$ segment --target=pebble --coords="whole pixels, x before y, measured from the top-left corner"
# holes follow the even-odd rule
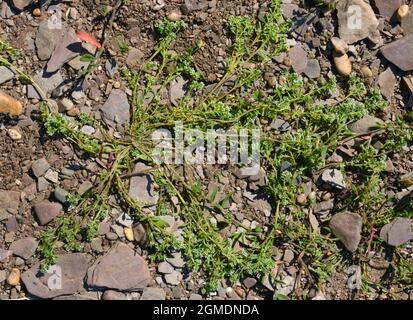
[[[181,20],[182,16],[179,12],[175,11],[173,11],[169,13],[167,17],[169,21],[175,22]]]
[[[33,13],[33,16],[38,17],[39,17],[43,14],[42,13],[40,8],[35,8],[32,13]]]
[[[166,283],[170,284],[171,285],[177,285],[181,282],[182,278],[183,278],[181,273],[175,270],[173,272],[164,276]]]
[[[7,132],[10,138],[15,141],[23,139],[22,138],[22,134],[18,131],[20,130],[10,128],[10,129],[7,130]]]
[[[401,6],[400,7],[397,12],[397,19],[400,23],[401,22],[403,18],[407,16],[409,12],[409,6],[405,4]]]
[[[352,70],[352,65],[347,54],[339,55],[341,54],[335,53],[333,55],[334,63],[338,73],[343,76],[348,76],[351,74]]]
[[[341,212],[334,215],[331,220],[329,225],[333,233],[344,245],[348,250],[352,252],[356,251],[361,239],[361,235],[362,219],[358,214],[350,212]]]
[[[343,40],[337,37],[333,37],[331,40],[331,42],[333,46],[334,51],[339,54],[342,55],[346,54],[348,50],[348,46],[346,42]]]
[[[59,203],[53,203],[46,200],[43,201],[38,203],[34,206],[34,210],[38,219],[40,223],[40,225],[45,225],[51,221],[57,216],[58,216],[62,209],[62,205]]]
[[[129,241],[134,241],[134,234],[132,228],[124,228],[124,230],[125,238]]]
[[[296,200],[297,204],[301,205],[305,205],[307,201],[307,198],[305,194],[301,194],[297,196]]]
[[[60,187],[56,187],[54,191],[54,196],[56,200],[63,204],[67,204],[67,197],[69,194],[70,193]]]
[[[67,115],[71,117],[75,117],[80,113],[80,109],[76,107],[73,108],[67,111]]]
[[[81,195],[85,194],[88,191],[93,187],[93,184],[89,181],[87,180],[83,182],[78,188],[78,194]]]
[[[50,166],[46,159],[44,157],[33,162],[31,166],[31,169],[33,173],[37,178],[44,175],[50,167]]]
[[[373,77],[373,73],[369,67],[367,66],[362,66],[360,70],[364,77],[369,78]]]
[[[169,263],[165,261],[163,262],[161,262],[158,266],[158,272],[164,274],[169,274],[173,272],[174,270],[173,266]]]
[[[7,283],[11,286],[16,286],[20,283],[21,273],[19,269],[15,268],[13,268],[10,273],[8,277],[7,278]]]

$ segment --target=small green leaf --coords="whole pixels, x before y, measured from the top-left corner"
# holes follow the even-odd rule
[[[95,57],[93,55],[89,54],[83,54],[85,55],[81,56],[80,61],[85,62],[91,62],[95,61]]]

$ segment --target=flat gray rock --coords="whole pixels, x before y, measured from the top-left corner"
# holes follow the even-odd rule
[[[409,71],[413,70],[413,59],[410,58],[413,56],[413,33],[412,35],[408,35],[402,38],[384,46],[381,50],[382,55],[390,62],[396,66],[403,71]]]
[[[82,288],[85,275],[87,271],[89,261],[85,254],[77,253],[58,255],[56,264],[49,269],[47,274],[40,271],[40,264],[37,264],[27,271],[22,274],[22,280],[29,294],[44,299],[49,299],[65,295],[71,295],[77,293]]]
[[[370,115],[365,115],[364,117],[353,123],[347,126],[354,134],[368,134],[369,132],[374,130],[378,128],[379,126],[384,124],[384,122],[380,119]]]
[[[140,290],[147,287],[151,277],[147,263],[143,258],[135,253],[130,247],[123,243],[119,242],[114,246],[113,246],[107,254],[97,260],[91,268],[89,268],[87,276],[87,284],[92,287],[98,288],[115,289],[121,291],[131,290],[130,291]]]
[[[389,101],[394,94],[395,88],[397,83],[396,78],[394,74],[390,68],[388,68],[378,76],[378,85],[383,96]]]
[[[64,80],[60,72],[52,73],[48,73],[46,70],[42,70],[36,74],[32,79],[38,84],[40,88],[46,96],[52,93],[52,91],[58,87]],[[27,85],[27,92],[28,98],[35,99],[41,99],[39,92],[31,85]]]
[[[337,189],[342,190],[346,189],[346,185],[345,183],[343,174],[339,170],[335,169],[327,169],[325,170],[324,170],[321,176],[321,178],[322,182],[328,185],[329,187]]]
[[[187,82],[182,77],[178,77],[172,81],[169,87],[169,97],[170,101],[174,106],[178,105],[179,100],[183,98],[184,97],[186,92],[184,88]]]
[[[50,59],[47,64],[47,68],[46,69],[48,73],[53,73],[59,70],[63,65],[71,60],[80,54],[82,50],[81,42],[78,38],[74,29],[70,28],[66,33],[54,50]]]
[[[407,218],[403,218],[399,217],[394,220],[390,223],[386,225],[382,228],[380,233],[380,237],[383,238],[386,243],[391,246],[398,246],[407,242],[413,239],[413,236],[411,228],[412,224],[412,220]]]
[[[154,181],[152,175],[147,173],[143,173],[140,175],[135,176],[130,179],[129,194],[132,198],[136,200],[140,203],[145,207],[150,207],[158,203],[159,196],[154,190]],[[134,172],[139,172],[146,171],[151,168],[142,163],[137,163],[134,168]]]
[[[401,22],[401,26],[403,30],[403,34],[406,36],[407,35],[412,35],[413,33],[413,13],[411,9],[408,14],[403,18]]]
[[[33,0],[13,0],[13,7],[19,10],[23,10],[33,3],[35,1]]]
[[[34,206],[34,211],[40,223],[40,225],[45,225],[51,221],[60,214],[60,213],[62,209],[63,208],[61,204],[57,202],[53,203],[49,201],[45,200],[38,203]]]
[[[124,91],[118,89],[114,89],[110,94],[108,99],[100,109],[104,118],[105,119],[111,121],[109,122],[114,122],[120,125],[124,125],[129,123],[130,115],[130,106],[127,95]]]
[[[350,44],[351,44],[369,37],[373,38],[376,36],[379,23],[371,6],[363,0],[341,0],[336,3],[339,28],[339,34],[340,38]]]
[[[42,176],[47,172],[50,167],[50,165],[44,157],[33,162],[31,166],[31,170],[35,177],[38,178]]]
[[[305,75],[310,78],[313,79],[319,78],[321,73],[321,69],[318,60],[314,59],[310,59],[312,60],[309,60],[306,67],[304,71]]]
[[[308,62],[307,54],[304,50],[301,45],[297,43],[295,46],[290,49],[288,53],[290,60],[292,66],[294,71],[299,74],[303,73],[306,70]]]
[[[4,83],[9,81],[15,77],[15,73],[12,70],[5,66],[0,66],[0,85]]]
[[[391,18],[396,12],[401,5],[404,4],[404,0],[375,0],[373,1],[377,8],[380,14],[381,15],[388,18]]]
[[[357,214],[349,212],[343,212],[335,214],[331,219],[330,222],[330,227],[333,233],[344,245],[347,249],[352,252],[356,251],[358,246],[361,239],[361,233],[362,221],[361,217]]]
[[[20,197],[21,193],[18,191],[4,190],[0,190],[0,212],[3,208],[4,210],[11,209],[17,210],[19,206],[20,202]]]
[[[31,257],[35,252],[38,246],[39,242],[33,237],[26,237],[13,242],[8,249],[12,251],[14,255],[18,256],[24,259],[27,259]]]
[[[11,250],[7,250],[0,248],[0,262],[3,262],[4,261],[11,256],[12,256],[13,252]]]
[[[61,41],[65,31],[63,28],[57,29],[53,26],[52,21],[56,18],[55,14],[48,19],[41,22],[39,26],[37,34],[35,40],[35,45],[37,50],[37,54],[40,60],[46,60],[50,58],[58,43]]]
[[[145,288],[143,292],[140,300],[165,300],[166,296],[166,294],[164,290],[160,288],[154,288],[150,287],[152,288]]]

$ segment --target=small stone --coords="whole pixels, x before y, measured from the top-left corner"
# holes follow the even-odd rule
[[[137,223],[133,225],[133,227],[134,239],[139,243],[145,243],[147,237],[145,229],[141,223]]]
[[[165,262],[161,262],[158,266],[158,272],[164,274],[169,274],[173,272],[174,270],[174,269],[171,264],[168,264],[170,263],[163,261]]]
[[[352,70],[352,65],[347,54],[339,55],[341,54],[333,53],[333,57],[334,63],[338,73],[343,76],[348,76],[351,74]]]
[[[33,16],[38,17],[39,17],[43,14],[42,13],[40,8],[35,8],[32,13],[33,13]]]
[[[390,43],[386,45],[381,48],[381,52],[384,57],[403,71],[409,71],[413,70],[413,59],[409,59],[413,54],[413,34],[410,34]]]
[[[327,169],[323,171],[321,178],[322,181],[332,188],[339,189],[337,190],[342,190],[346,189],[346,184],[345,184],[343,175],[339,170],[335,169]]]
[[[330,227],[334,235],[340,239],[340,240],[348,250],[352,252],[356,251],[358,246],[361,239],[361,233],[362,221],[361,217],[357,214],[349,212],[342,212],[334,215],[330,221]]]
[[[405,4],[401,6],[400,7],[397,11],[397,20],[400,22],[408,15],[409,11],[409,6]]]
[[[58,183],[59,181],[58,173],[56,171],[49,169],[44,176],[44,178],[53,183]]]
[[[0,262],[2,262],[9,258],[11,255],[12,257],[13,252],[11,250],[7,250],[0,248]]]
[[[200,294],[196,294],[192,293],[189,298],[188,300],[196,300],[200,301],[198,300],[203,300],[202,296]]]
[[[390,68],[388,68],[378,76],[378,85],[382,94],[386,99],[386,100],[390,101],[392,97],[394,94],[395,88],[397,83],[396,78],[394,74]]]
[[[257,284],[257,280],[254,278],[249,277],[245,279],[244,279],[243,283],[246,288],[249,289],[253,287]]]
[[[94,134],[96,130],[92,126],[86,125],[81,128],[81,132],[85,134],[90,136]]]
[[[27,237],[16,241],[11,244],[9,249],[13,252],[13,254],[22,258],[26,260],[27,259],[31,257],[35,252],[38,246],[38,242],[35,238],[31,237]]]
[[[104,119],[110,121],[114,122],[120,125],[124,125],[129,122],[130,114],[130,107],[128,98],[125,92],[119,89],[115,89],[111,91],[108,99],[100,109],[102,113]]]
[[[346,42],[343,40],[337,37],[333,37],[331,40],[331,42],[333,46],[334,51],[340,55],[342,55],[346,54],[348,50],[348,46]]]
[[[297,203],[297,204],[301,205],[305,205],[307,201],[307,196],[305,194],[302,194],[298,195],[296,199]]]
[[[4,83],[9,81],[15,77],[15,73],[12,70],[5,66],[0,66],[0,85]]]
[[[46,200],[36,204],[34,207],[34,210],[38,219],[40,223],[40,225],[45,225],[51,221],[60,214],[60,213],[62,209],[62,205],[59,203],[53,203]]]
[[[125,293],[120,292],[113,290],[107,290],[103,293],[102,297],[102,300],[126,300],[126,296]]]
[[[60,41],[53,52],[47,64],[47,72],[52,73],[57,71],[66,63],[74,58],[79,55],[82,49],[82,45],[73,28],[70,28]]]
[[[382,228],[380,233],[380,237],[383,238],[386,243],[391,246],[398,246],[403,244],[413,239],[412,229],[411,228],[412,224],[412,220],[407,218],[403,218],[399,217],[394,220],[390,223],[386,225]]]
[[[285,250],[283,258],[283,260],[288,266],[294,259],[294,252],[292,250],[286,249],[288,250]]]
[[[7,272],[4,270],[0,270],[0,284],[6,280],[7,278]]]
[[[61,204],[65,205],[69,204],[68,203],[67,197],[69,196],[69,192],[59,187],[56,187],[54,191],[54,195],[55,199],[61,203]]]
[[[69,99],[65,97],[63,98],[59,101],[59,102],[61,106],[62,106],[65,111],[68,111],[74,108],[74,103]]]
[[[83,182],[78,188],[78,194],[81,195],[85,194],[88,191],[92,188],[93,188],[93,184],[89,181],[87,180]]]
[[[149,287],[151,288],[145,288],[143,292],[140,300],[165,300],[166,296],[166,294],[164,290],[160,288],[155,288]]]
[[[115,221],[119,224],[123,226],[128,228],[132,226],[133,222],[133,220],[127,213],[123,213],[118,217],[119,218]]]
[[[13,128],[9,128],[11,129],[7,129],[7,132],[9,136],[12,140],[17,141],[22,139],[22,134],[18,131],[20,130]]]
[[[179,252],[171,254],[174,256],[171,258],[166,258],[167,262],[168,262],[172,265],[177,268],[183,268],[185,264],[185,262],[182,258],[182,254]]]
[[[170,12],[167,16],[168,20],[174,22],[181,20],[182,16],[180,12],[174,11]]]
[[[134,236],[132,228],[124,228],[124,230],[125,238],[129,241],[134,241]]]
[[[166,283],[170,284],[171,285],[179,285],[182,279],[183,278],[181,273],[177,271],[174,270],[173,272],[164,276]]]
[[[19,285],[21,276],[21,273],[19,269],[15,268],[14,267],[7,278],[7,283],[11,286],[15,286]]]
[[[73,108],[67,111],[67,115],[71,117],[75,117],[80,113],[80,109],[76,107]]]
[[[380,15],[384,16],[388,18],[391,19],[399,7],[403,4],[404,0],[374,0],[374,3],[378,9]]]
[[[384,124],[384,122],[380,119],[373,116],[367,115],[364,116],[364,117],[357,121],[347,126],[354,134],[368,134],[369,132],[374,130],[378,128]]]
[[[314,59],[312,59],[308,61],[306,69],[304,71],[305,75],[309,78],[311,79],[315,79],[320,77],[321,69],[318,60]]]
[[[295,72],[299,74],[304,72],[305,71],[307,67],[308,61],[307,55],[303,48],[298,44],[297,44],[292,48],[288,52],[291,63],[291,64]]]
[[[373,73],[369,67],[367,66],[362,66],[360,70],[364,77],[367,78],[371,78],[373,77]]]
[[[33,162],[31,166],[31,169],[33,173],[37,178],[44,175],[50,167],[50,166],[46,159],[44,157]]]

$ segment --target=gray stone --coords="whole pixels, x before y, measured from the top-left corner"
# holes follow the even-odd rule
[[[106,290],[102,296],[102,300],[127,300],[126,294],[124,293],[113,290]]]
[[[357,214],[349,212],[342,212],[334,215],[330,221],[329,225],[333,233],[344,245],[347,249],[352,252],[356,251],[358,246],[361,239],[361,233],[362,221],[361,217]]]
[[[53,73],[53,74],[49,73],[44,70],[39,71],[33,78],[38,85],[42,91],[46,96],[50,94],[63,82],[63,78],[60,72]],[[27,85],[27,92],[28,98],[35,99],[40,99],[41,97],[39,92],[31,85]]]
[[[166,296],[166,294],[164,290],[160,288],[155,288],[149,287],[151,288],[145,288],[143,292],[140,300],[165,300]]]
[[[380,119],[373,116],[367,115],[364,116],[364,117],[353,123],[347,126],[354,134],[367,134],[371,131],[375,130],[376,129],[380,126],[384,124],[384,122]]]
[[[3,262],[4,261],[11,256],[12,256],[13,252],[9,250],[7,250],[0,248],[0,262]]]
[[[19,225],[15,216],[11,216],[6,220],[5,225],[8,233],[9,232],[14,232],[18,231],[19,227]]]
[[[391,18],[396,12],[401,5],[404,4],[404,0],[374,0],[374,3],[379,11],[380,15],[385,16],[383,17]]]
[[[103,115],[104,119],[114,122],[120,125],[125,125],[129,123],[130,113],[130,107],[127,95],[124,91],[117,89],[113,89],[108,99],[100,109]]]
[[[346,186],[343,175],[340,170],[334,169],[327,169],[323,171],[321,178],[322,181],[330,187],[336,189],[343,190],[347,187]]]
[[[176,106],[178,105],[180,99],[184,97],[186,92],[184,88],[187,82],[183,77],[178,77],[172,81],[169,87],[169,98],[171,103]]]
[[[187,14],[194,11],[203,10],[208,8],[208,2],[204,0],[185,0],[183,5],[182,6],[182,11],[186,14]]]
[[[76,253],[71,254],[66,254],[58,256],[55,266],[50,267],[47,273],[40,272],[40,264],[37,264],[27,271],[22,274],[22,280],[29,294],[40,298],[49,299],[64,295],[69,295],[77,293],[82,288],[85,275],[87,271],[89,260],[84,254]]]
[[[24,259],[27,259],[31,257],[35,252],[37,248],[39,243],[35,238],[31,237],[27,237],[18,240],[12,243],[9,248],[13,253],[15,255],[20,257]]]
[[[56,187],[54,191],[54,195],[55,199],[61,203],[61,204],[65,205],[69,204],[68,203],[67,197],[69,196],[69,192],[59,187]]]
[[[172,257],[170,257],[166,258],[166,261],[170,263],[170,264],[176,268],[182,268],[185,266],[185,262],[182,257],[182,253],[180,252],[175,252],[177,253],[172,253]]]
[[[169,274],[175,271],[174,270],[174,269],[170,263],[166,262],[161,262],[158,266],[158,272],[164,274]]]
[[[380,237],[383,238],[386,243],[391,246],[398,246],[403,244],[413,239],[413,236],[411,228],[412,224],[412,220],[407,218],[398,217],[390,223],[386,225],[382,228],[380,233]]]
[[[196,294],[192,293],[189,298],[188,300],[203,300],[202,296],[200,294]]]
[[[257,280],[254,278],[249,277],[243,280],[243,282],[244,286],[248,289],[252,288],[253,287],[257,284]]]
[[[50,166],[46,159],[44,157],[33,162],[31,166],[32,173],[38,178],[44,175],[50,167]]]
[[[164,276],[166,283],[170,284],[171,285],[179,285],[182,279],[183,278],[181,273],[175,270],[173,272],[169,274],[165,274]]]
[[[38,219],[40,223],[40,225],[45,225],[51,221],[60,214],[60,213],[62,209],[62,205],[59,203],[53,203],[49,201],[45,200],[38,203],[34,206],[34,210]]]
[[[78,194],[81,195],[85,194],[88,191],[92,188],[93,188],[93,184],[89,181],[87,180],[83,182],[78,188]]]
[[[10,216],[7,212],[8,208],[9,209],[17,210],[19,206],[20,202],[20,192],[18,191],[4,190],[0,190],[0,221],[6,219]]]
[[[74,29],[70,28],[66,33],[54,50],[50,59],[47,64],[47,72],[53,73],[59,70],[63,65],[77,56],[81,53],[82,48],[80,40],[78,38]]]
[[[341,0],[336,3],[339,28],[339,32],[340,38],[347,42],[349,44],[351,44],[364,39],[368,37],[373,38],[377,35],[377,30],[379,23],[371,6],[363,0]],[[359,18],[357,12],[351,8],[357,8],[360,12],[361,16]]]
[[[115,246],[113,246],[107,254],[97,260],[93,266],[88,270],[87,279],[87,284],[92,287],[114,289],[122,291],[127,290],[133,291],[145,288],[148,284],[151,278],[148,266],[145,260],[134,252],[130,247],[123,243],[118,242]]]
[[[58,173],[55,171],[51,169],[50,169],[45,173],[44,178],[53,183],[58,183],[59,181]]]
[[[144,226],[140,223],[135,223],[133,226],[133,232],[135,241],[141,244],[143,244],[145,243],[147,239],[147,235]]]
[[[321,69],[318,60],[314,59],[312,59],[308,61],[306,68],[304,71],[305,75],[310,78],[313,79],[319,78],[321,73]]]
[[[111,78],[114,78],[115,74],[116,74],[118,69],[118,65],[115,59],[107,59],[105,63],[105,67],[107,76]]]
[[[303,73],[306,69],[308,64],[308,60],[306,52],[304,50],[301,45],[297,43],[294,47],[290,49],[288,53],[290,60],[292,66],[294,71],[299,74]]]
[[[144,54],[142,51],[137,48],[133,48],[129,50],[128,55],[126,59],[126,65],[130,68],[135,68],[139,67],[142,63],[145,55]]]
[[[39,177],[37,181],[37,188],[38,192],[42,192],[46,190],[47,190],[50,185],[50,183],[43,177]]]
[[[86,125],[81,128],[81,132],[87,135],[89,135],[89,136],[94,134],[96,130],[92,126]]]
[[[0,284],[6,280],[7,278],[7,272],[4,270],[0,270]]]
[[[5,66],[0,66],[0,85],[8,81],[9,81],[14,78],[15,74],[13,71]]]
[[[314,208],[314,212],[317,213],[329,211],[334,208],[334,200],[332,199],[330,199],[325,201],[319,202],[317,203]]]
[[[154,181],[152,175],[147,173],[143,173],[140,175],[135,176],[130,179],[129,194],[132,198],[136,200],[140,203],[145,207],[150,207],[158,203],[159,196],[154,190]],[[136,163],[134,170],[135,173],[148,171],[151,168],[142,163]]]
[[[35,41],[36,48],[37,50],[37,54],[40,60],[46,60],[50,58],[57,44],[61,41],[65,31],[63,28],[56,28],[53,24],[57,17],[57,14],[54,14],[48,19],[41,22],[39,26]]]
[[[403,71],[409,71],[413,70],[413,59],[409,58],[413,55],[413,34],[404,37],[391,43],[384,46],[381,50],[382,55],[389,61]]]
[[[118,218],[116,221],[117,221],[117,223],[123,226],[128,228],[132,226],[133,222],[133,219],[126,213],[122,213]]]
[[[394,94],[395,88],[397,83],[396,78],[394,74],[390,68],[387,68],[387,70],[381,73],[378,78],[378,85],[383,96],[390,102],[391,98]]]

